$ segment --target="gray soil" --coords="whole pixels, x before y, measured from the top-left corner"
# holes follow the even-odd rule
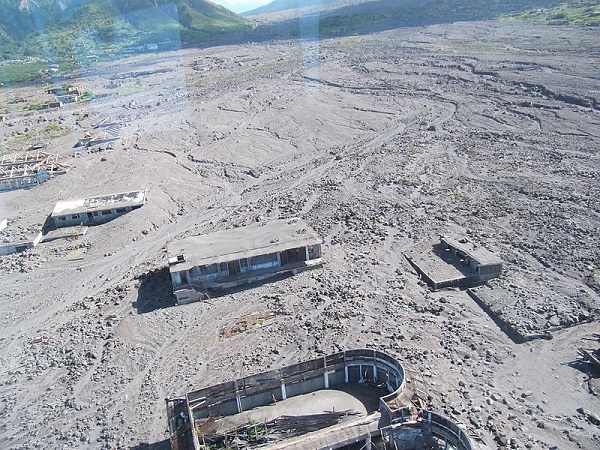
[[[39,140],[73,167],[69,172],[33,189],[0,193],[0,220],[6,216],[14,233],[30,233],[41,227],[57,201],[148,188],[148,204],[73,240],[56,240],[15,255],[0,257],[0,446],[4,448],[168,448],[164,397],[344,349],[373,346],[396,356],[424,379],[435,410],[458,420],[490,446],[505,444],[511,448],[599,448],[600,404],[587,365],[577,360],[577,347],[597,348],[597,322],[580,323],[579,315],[598,315],[600,288],[600,138],[598,30],[487,22],[432,26],[321,41],[253,44],[138,56],[95,68],[70,82],[90,91],[117,94],[28,116],[8,100],[12,95],[31,103],[45,100],[43,86],[0,90],[0,103],[9,108],[9,120],[0,123],[4,145],[16,152]],[[293,215],[305,218],[324,238],[325,267],[199,303],[174,307],[164,245],[168,240]],[[463,290],[431,292],[418,278],[402,253],[426,251],[437,236],[448,233],[465,234],[506,261],[504,274],[481,296],[527,333],[552,332],[552,339],[515,344]],[[76,154],[75,142],[105,115],[122,125],[114,149]],[[273,312],[276,316],[229,338],[221,335],[244,315]],[[63,135],[50,139],[51,125],[58,125]]]

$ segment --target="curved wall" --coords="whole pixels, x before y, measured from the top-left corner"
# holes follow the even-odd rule
[[[194,432],[194,421],[213,417],[218,417],[234,415],[257,407],[269,405],[274,402],[347,383],[372,383],[387,387],[388,394],[380,399],[381,418],[379,428],[399,426],[393,422],[403,422],[415,417],[415,410],[409,406],[398,406],[406,384],[404,367],[397,359],[383,352],[371,349],[354,349],[302,362],[297,364],[220,384],[187,393],[185,397],[167,400],[168,425],[171,433],[171,441],[174,449],[199,449],[198,438]],[[457,449],[471,450],[468,439],[458,426],[445,417],[426,411],[426,418],[421,411],[421,423],[427,423],[430,432],[456,444]]]

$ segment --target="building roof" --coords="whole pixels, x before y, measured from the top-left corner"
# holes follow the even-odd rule
[[[111,194],[87,198],[86,199],[66,200],[57,202],[51,215],[52,217],[89,212],[104,210],[104,209],[121,208],[131,206],[143,205],[145,201],[146,190],[141,190],[132,192]]]
[[[463,238],[459,240],[448,236],[442,236],[440,239],[450,246],[462,252],[481,265],[496,264],[501,264],[502,260],[492,253],[483,247],[480,246]]]
[[[296,219],[284,219],[200,235],[172,241],[167,244],[167,249],[171,273],[188,269],[197,266],[208,265],[221,262],[227,262],[271,253],[297,247],[323,243],[315,232],[304,220]]]

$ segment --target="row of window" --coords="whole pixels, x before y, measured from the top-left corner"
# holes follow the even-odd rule
[[[97,217],[100,216],[113,215],[113,214],[112,210],[103,210],[101,211],[97,211],[93,212],[93,215]],[[127,212],[127,208],[118,208],[114,210],[116,214],[122,214]],[[80,219],[80,214],[74,214],[70,216],[72,220]],[[64,221],[69,219],[69,218],[68,216],[61,216],[60,215],[59,220]]]
[[[257,266],[265,264],[273,263],[278,261],[277,253],[271,253],[269,254],[261,255],[250,258],[244,258],[239,260],[240,269],[245,271],[249,266]],[[191,269],[191,276],[193,277],[201,275],[206,275],[215,274],[218,272],[224,272],[228,271],[228,262],[222,262],[222,263],[198,266]]]

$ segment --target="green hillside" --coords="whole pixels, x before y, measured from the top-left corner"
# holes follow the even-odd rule
[[[541,8],[531,10],[518,14],[506,17],[506,19],[518,20],[555,25],[596,26],[600,26],[600,1],[596,0],[574,0],[576,1],[565,2],[553,7]]]
[[[243,31],[248,24],[246,20],[226,9],[207,1],[198,0],[47,0],[0,0],[0,59],[5,60],[26,57],[41,57],[47,59],[67,59],[80,60],[94,55],[121,51],[142,45],[155,44],[162,46],[193,44],[201,44],[200,40],[209,39],[229,31]]]

